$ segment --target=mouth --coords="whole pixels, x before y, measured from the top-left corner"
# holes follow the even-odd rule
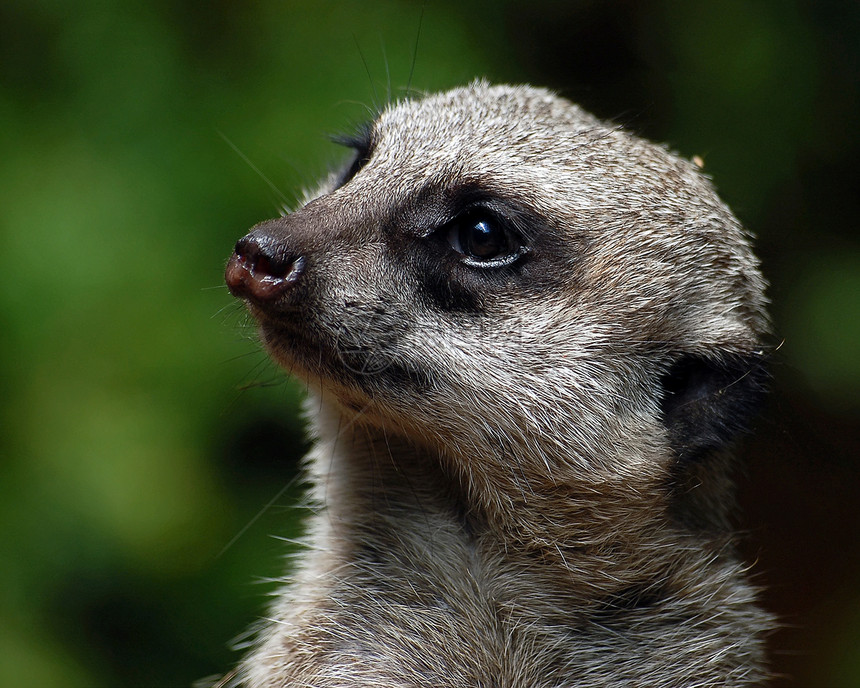
[[[377,413],[377,403],[381,397],[378,387],[378,369],[381,364],[373,359],[372,351],[362,358],[362,352],[342,350],[325,343],[326,338],[313,336],[303,319],[261,318],[260,330],[262,342],[272,359],[289,375],[300,380],[316,392],[335,401],[342,409],[367,422],[384,424],[384,416]]]
[[[263,345],[277,363],[289,373],[305,379],[309,378],[328,377],[331,355],[326,353],[326,349],[317,337],[312,336],[308,321],[297,311],[291,313],[291,317],[280,314],[276,317],[262,313],[251,305],[250,310],[258,322]]]
[[[292,318],[263,316],[260,320],[262,340],[273,359],[287,372],[307,382],[318,384],[332,392],[348,407],[364,406],[375,401],[390,400],[411,395],[425,394],[440,383],[432,368],[413,360],[407,361],[397,354],[396,336],[381,344],[376,338],[357,337],[342,324],[334,333],[324,331],[310,319],[297,313]]]

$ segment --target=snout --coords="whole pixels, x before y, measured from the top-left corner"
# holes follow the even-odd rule
[[[243,298],[261,306],[271,304],[289,293],[300,280],[305,271],[306,257],[288,248],[284,242],[267,231],[267,223],[263,223],[237,242],[234,251],[227,264],[225,272],[225,281],[231,293],[238,298]]]

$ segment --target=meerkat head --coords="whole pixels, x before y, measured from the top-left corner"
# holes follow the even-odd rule
[[[527,476],[531,487],[665,474],[676,462],[695,462],[721,449],[741,428],[760,387],[761,337],[768,331],[763,280],[743,230],[696,166],[597,118],[546,90],[475,83],[465,88],[391,105],[348,142],[356,156],[346,170],[333,176],[294,213],[258,225],[238,242],[225,272],[230,291],[247,302],[273,358],[366,422],[441,449],[468,476]]]

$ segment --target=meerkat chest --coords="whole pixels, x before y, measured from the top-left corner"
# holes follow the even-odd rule
[[[560,688],[564,686],[679,685],[703,675],[692,660],[702,649],[702,628],[718,619],[718,614],[679,601],[617,596],[585,603],[571,572],[566,581],[529,557],[485,551],[479,544],[426,513],[424,527],[436,537],[422,542],[404,530],[395,541],[391,532],[376,531],[377,537],[362,534],[362,546],[352,549],[350,564],[343,566],[343,551],[327,555],[334,567],[321,576],[317,562],[315,595],[293,602],[281,622],[297,632],[279,638],[276,651],[291,659],[284,685],[341,686],[432,686],[440,688]],[[726,667],[715,666],[712,678],[718,684]]]

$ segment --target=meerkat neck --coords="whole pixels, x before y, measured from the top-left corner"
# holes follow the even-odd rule
[[[625,685],[624,680],[641,685],[682,685],[693,677],[727,686],[765,677],[760,644],[749,631],[766,629],[769,619],[752,607],[753,594],[725,539],[698,535],[673,526],[667,517],[627,511],[630,521],[600,513],[583,495],[568,494],[569,508],[537,524],[529,504],[521,506],[521,524],[496,521],[447,467],[443,456],[400,436],[345,419],[329,410],[318,413],[322,434],[312,459],[316,496],[324,505],[313,524],[314,545],[279,617],[283,628],[293,628],[290,642],[310,656],[346,647],[363,685],[526,686],[565,686],[573,676],[581,686]],[[263,667],[266,653],[282,653],[282,637],[274,633],[250,666]],[[703,668],[698,660],[703,651],[718,660]],[[321,675],[315,672],[306,685],[323,685]],[[393,677],[412,677],[412,682],[393,683]],[[404,651],[414,641],[422,652]],[[574,535],[558,540],[565,529]],[[558,495],[542,496],[558,502]]]
[[[729,534],[721,529],[688,528],[674,517],[658,485],[649,493],[638,483],[635,490],[627,489],[622,481],[601,485],[544,487],[540,492],[520,490],[500,509],[488,508],[469,481],[451,467],[449,457],[406,436],[354,421],[331,411],[319,414],[322,424],[335,423],[339,431],[322,435],[336,438],[317,446],[315,485],[330,534],[344,557],[354,564],[380,565],[385,561],[411,580],[416,571],[424,572],[430,584],[460,588],[466,577],[489,584],[496,574],[506,578],[512,565],[552,579],[561,598],[555,611],[567,605],[576,614],[596,606],[638,604],[644,599],[656,605],[661,597],[676,598],[684,594],[674,581],[718,588],[739,574]],[[704,596],[698,588],[695,599],[719,605],[719,596]]]

